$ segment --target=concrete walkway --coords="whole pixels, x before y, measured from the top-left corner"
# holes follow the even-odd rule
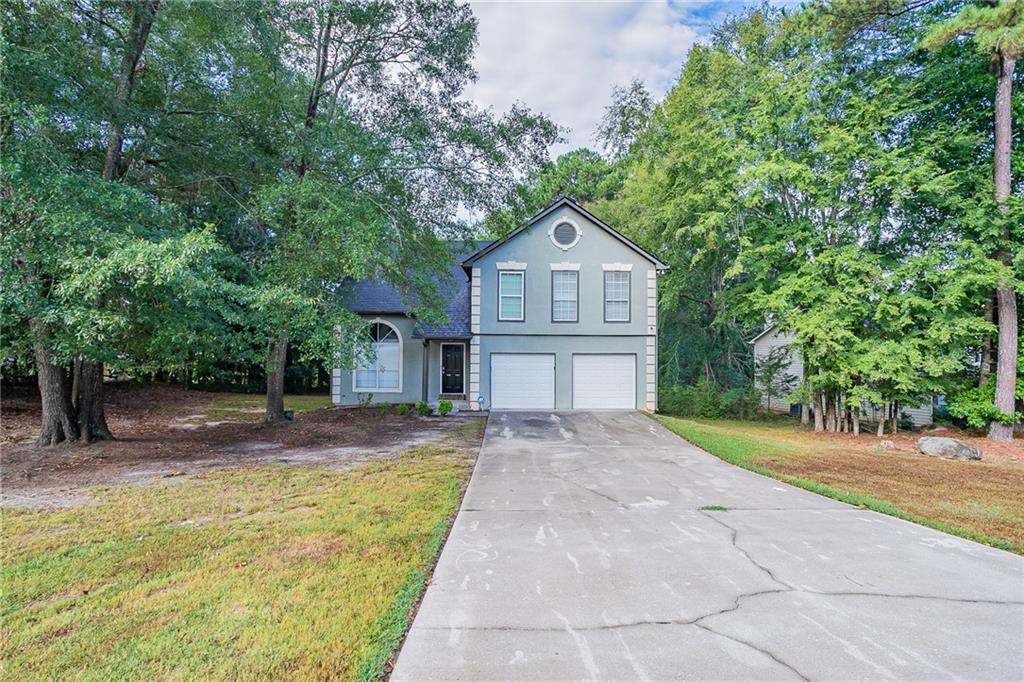
[[[728,465],[682,440],[638,413],[515,413],[492,413],[479,460],[461,510],[391,680],[574,679],[1024,679],[1024,558],[840,503]]]

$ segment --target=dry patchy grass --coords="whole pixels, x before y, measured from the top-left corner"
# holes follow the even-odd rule
[[[377,462],[346,471],[280,466],[229,469],[142,485],[121,485],[92,490],[97,503],[61,511],[4,510],[0,649],[7,679],[336,679],[376,679],[406,630],[408,619],[459,503],[472,459],[451,443],[417,448],[392,461]]]
[[[918,454],[904,445],[894,451],[880,449],[877,437],[863,434],[859,437],[809,433],[789,423],[695,420],[658,416],[659,422],[696,445],[728,461],[818,492],[1020,553],[1024,553],[1024,464],[1012,457],[992,462],[972,462],[952,461]]]

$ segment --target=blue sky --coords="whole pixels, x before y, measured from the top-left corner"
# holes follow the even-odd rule
[[[706,38],[712,25],[723,16],[740,10],[750,2],[739,0],[709,2],[704,0],[660,1],[643,2],[474,2],[470,3],[479,23],[479,40],[474,63],[480,79],[466,90],[469,98],[500,113],[519,100],[570,130],[564,134],[568,142],[554,146],[552,155],[583,146],[598,147],[592,136],[614,85],[624,85],[638,76],[656,96],[660,97],[675,83],[685,56],[693,44]],[[790,0],[781,0],[778,4],[796,4]]]

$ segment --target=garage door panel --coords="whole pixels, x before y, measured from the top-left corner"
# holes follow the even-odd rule
[[[551,354],[526,354],[496,353],[491,355],[491,400],[493,409],[554,409],[555,395],[555,356]]]
[[[577,409],[636,409],[636,354],[578,354],[573,356],[573,407]]]

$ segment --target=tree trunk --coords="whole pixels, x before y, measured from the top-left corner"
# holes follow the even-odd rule
[[[860,411],[859,407],[854,407],[852,415],[852,433],[854,437],[858,437],[860,432]]]
[[[887,414],[887,405],[884,401],[880,407],[878,415],[878,419],[877,436],[881,438],[884,434],[884,430]]]
[[[814,419],[814,428],[815,432],[820,432],[824,431],[824,398],[823,394],[817,393],[815,396]]]
[[[1009,211],[1008,200],[1011,188],[1011,153],[1012,139],[1011,130],[1012,114],[1011,99],[1015,60],[1015,56],[1001,53],[995,105],[994,195],[998,210],[1005,215]],[[995,408],[1008,415],[1014,413],[1017,366],[1018,326],[1015,290],[1005,283],[997,288],[998,348],[996,375]],[[1013,426],[996,421],[990,423],[989,438],[1002,441],[1013,441]],[[1004,263],[1010,264],[1011,256],[1005,249],[1001,249],[999,256]],[[1008,225],[1004,230],[1003,239],[1008,240],[1010,236]]]
[[[285,421],[285,414],[283,401],[285,372],[287,361],[288,338],[286,334],[281,334],[276,342],[270,345],[267,367],[267,384],[265,421],[269,423],[279,423]]]
[[[806,403],[806,397],[801,405],[800,416],[800,420],[801,426],[805,427],[809,426],[810,422],[810,406]]]
[[[997,292],[999,321],[998,354],[996,377],[995,407],[1005,414],[1012,415],[1015,409],[1015,386],[1017,370],[1018,328],[1016,297],[1015,291],[1010,287],[998,287]],[[1013,425],[994,421],[990,424],[989,437],[994,440],[1005,441],[1013,441]]]
[[[826,430],[831,433],[835,433],[837,430],[837,422],[836,401],[834,396],[828,395],[825,397],[826,409],[825,421],[826,423]]]
[[[890,406],[891,429],[891,433],[894,434],[898,433],[899,411],[899,403],[893,402]]]
[[[131,26],[125,43],[125,47],[117,77],[110,118],[110,134],[107,143],[102,173],[103,180],[114,180],[123,175],[121,168],[121,159],[124,135],[124,121],[135,80],[138,63],[144,51],[150,30],[159,6],[159,0],[144,0],[131,4],[133,10]]]
[[[75,376],[73,395],[73,404],[76,410],[78,430],[81,438],[87,443],[97,440],[112,440],[113,436],[108,427],[105,416],[104,387],[103,383],[104,365],[84,358],[78,358],[75,362],[74,370]]]
[[[46,344],[45,323],[34,317],[29,323],[33,338],[33,347],[42,407],[41,431],[35,443],[40,446],[55,445],[65,441],[74,441],[78,439],[77,426],[73,417],[74,412],[72,407],[66,373],[63,367],[53,364],[51,354]]]

